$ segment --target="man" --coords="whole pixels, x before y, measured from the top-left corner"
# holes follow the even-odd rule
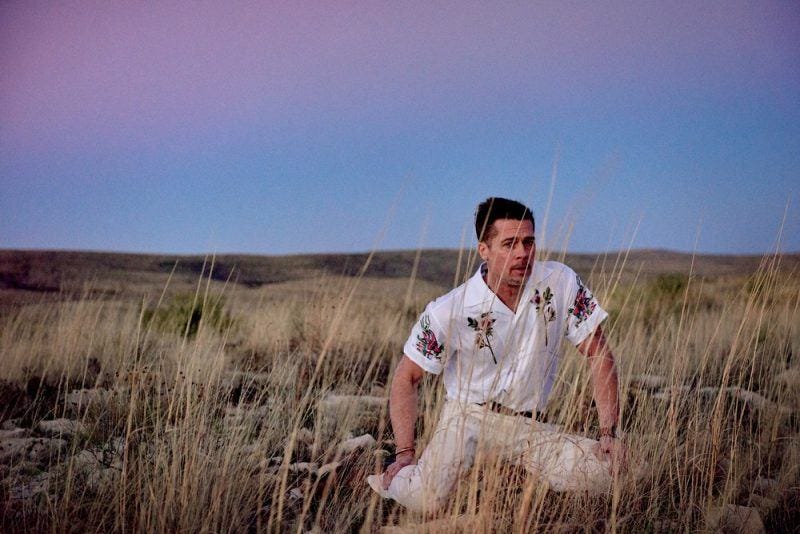
[[[478,451],[490,451],[533,472],[557,491],[572,490],[606,491],[610,485],[612,461],[624,451],[615,431],[618,419],[618,382],[613,359],[599,324],[608,316],[577,275],[569,268],[557,262],[535,262],[534,215],[519,201],[491,197],[477,207],[475,221],[479,255],[484,261],[475,275],[464,284],[427,305],[405,345],[403,357],[395,372],[390,391],[390,416],[396,444],[395,460],[382,475],[368,476],[369,485],[385,498],[392,498],[410,509],[431,513],[444,506],[459,477],[470,468]],[[600,424],[599,441],[566,434],[541,420],[558,368],[563,337],[570,341],[588,358]],[[417,412],[417,386],[425,372],[444,373],[447,399],[436,430],[416,465],[414,431]]]

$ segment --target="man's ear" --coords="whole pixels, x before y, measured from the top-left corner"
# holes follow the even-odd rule
[[[484,261],[488,261],[489,247],[485,241],[482,241],[478,243],[478,252],[481,257]]]

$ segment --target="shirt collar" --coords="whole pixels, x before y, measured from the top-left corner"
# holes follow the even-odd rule
[[[497,297],[488,286],[484,280],[482,271],[485,266],[485,262],[480,264],[476,272],[466,283],[464,299],[464,306],[470,306],[477,305],[494,299]],[[535,261],[532,273],[527,282],[523,294],[528,292],[551,274],[553,270],[543,262]]]

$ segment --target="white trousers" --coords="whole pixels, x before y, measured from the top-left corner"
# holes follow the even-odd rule
[[[417,464],[404,467],[397,474],[386,491],[382,486],[382,475],[370,475],[367,480],[370,486],[383,497],[393,499],[410,510],[431,513],[444,506],[458,479],[470,469],[479,449],[521,466],[547,483],[553,491],[584,490],[592,492],[604,492],[610,489],[612,479],[610,458],[597,456],[599,441],[560,432],[557,426],[539,422],[522,416],[509,416],[490,411],[486,407],[447,399],[435,432]]]

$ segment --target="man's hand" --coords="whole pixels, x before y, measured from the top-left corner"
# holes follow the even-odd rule
[[[626,467],[627,446],[620,439],[608,435],[600,436],[598,449],[600,458],[606,457],[610,457],[612,473],[616,469],[621,473]]]
[[[403,467],[414,464],[414,451],[408,451],[396,456],[395,461],[386,470],[383,475],[383,488],[388,490],[392,480]]]

